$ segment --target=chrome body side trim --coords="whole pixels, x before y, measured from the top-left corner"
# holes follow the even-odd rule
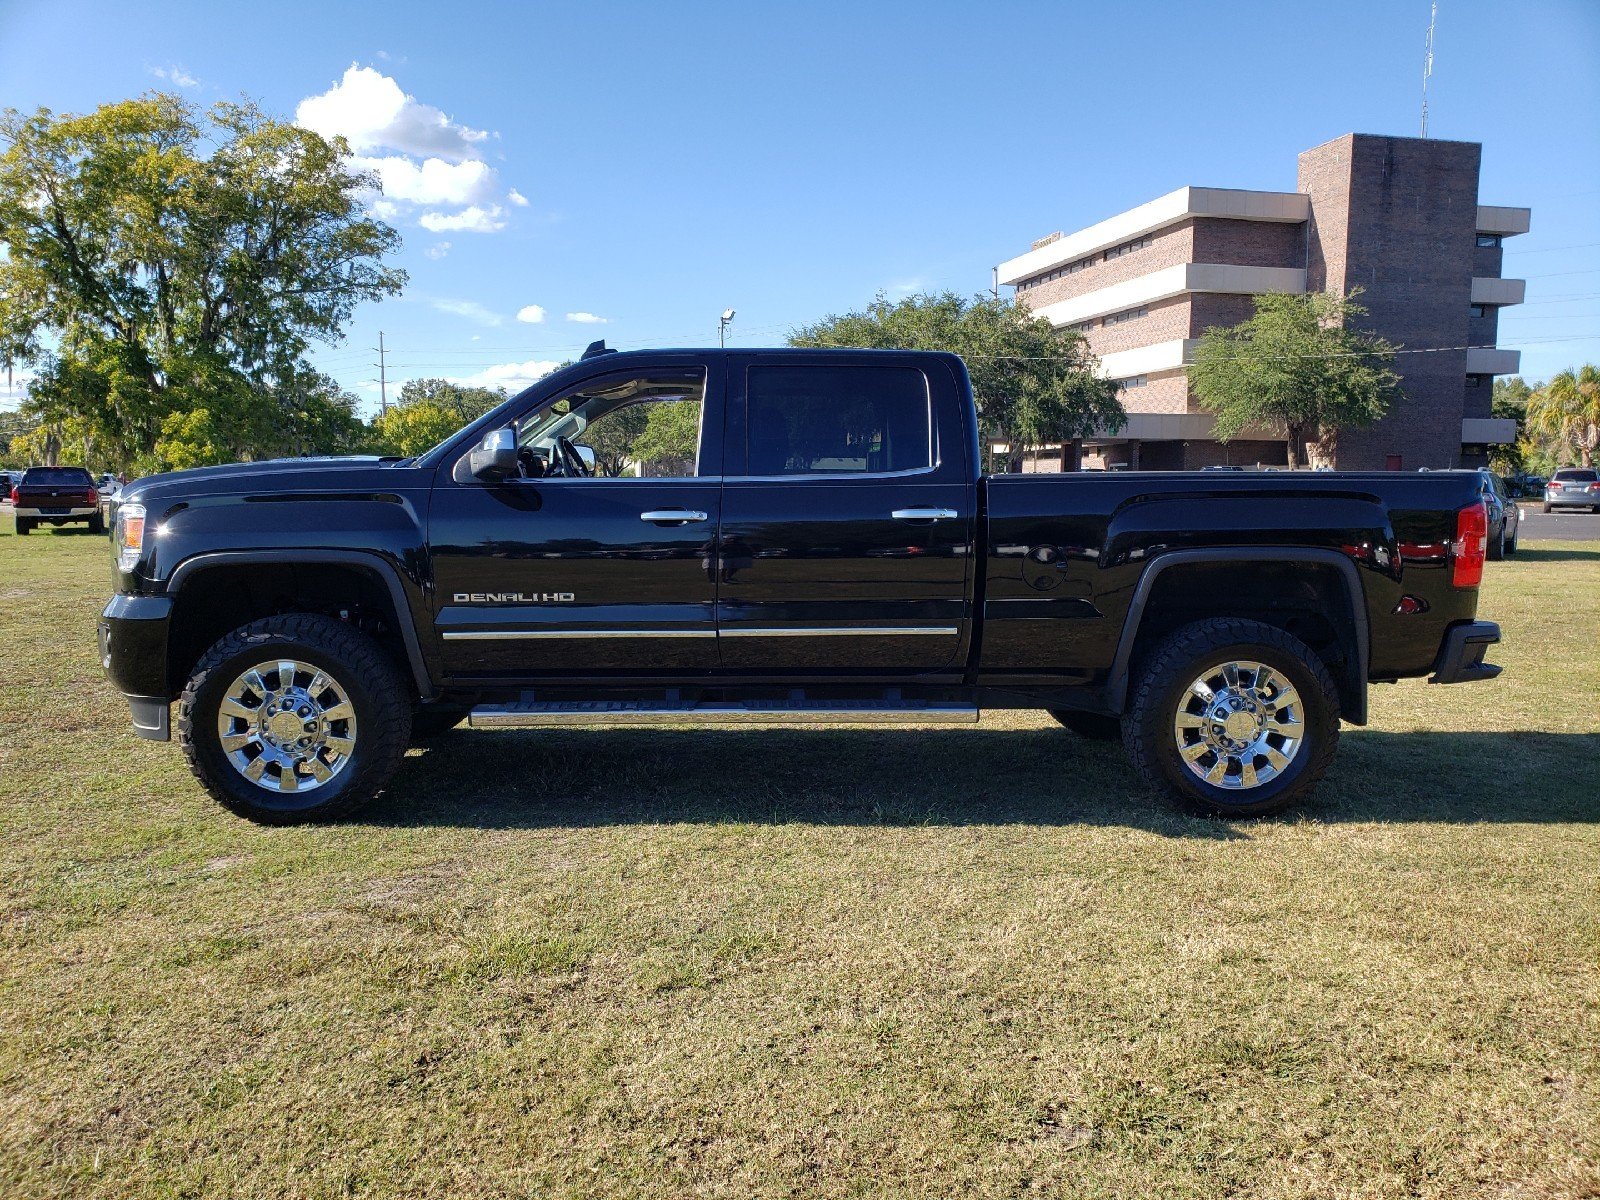
[[[735,626],[721,628],[720,637],[768,637],[903,636],[957,636],[960,630],[954,626],[921,626],[763,627],[747,628]]]

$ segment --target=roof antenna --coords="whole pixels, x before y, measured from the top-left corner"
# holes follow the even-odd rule
[[[604,339],[590,343],[581,356],[580,361],[585,361],[602,355],[618,352],[614,349],[606,346]]]
[[[1428,138],[1428,128],[1429,112],[1427,90],[1433,67],[1435,31],[1438,4],[1436,0],[1432,1],[1430,13],[1430,20],[1426,38],[1422,86],[1422,95],[1420,137],[1424,139]]]

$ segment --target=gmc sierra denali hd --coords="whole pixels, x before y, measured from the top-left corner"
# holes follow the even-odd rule
[[[143,737],[167,740],[173,700],[181,745],[198,780],[232,812],[273,824],[348,814],[386,785],[410,743],[466,720],[475,727],[714,722],[976,722],[981,708],[1044,708],[1079,736],[1121,740],[1151,787],[1205,813],[1249,817],[1278,811],[1305,794],[1329,766],[1342,721],[1366,723],[1368,684],[1427,674],[1437,684],[1492,678],[1497,626],[1474,618],[1486,549],[1486,511],[1470,474],[1154,473],[982,474],[972,393],[963,361],[946,353],[797,349],[615,352],[600,344],[419,457],[277,460],[146,477],[120,493],[112,536],[115,590],[98,627],[103,661]]]

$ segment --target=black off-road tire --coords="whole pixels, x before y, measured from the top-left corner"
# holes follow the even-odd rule
[[[87,525],[88,531],[91,535],[102,536],[106,534],[106,525],[102,514],[96,514],[88,519]]]
[[[1307,645],[1281,629],[1248,619],[1221,618],[1195,622],[1172,633],[1140,662],[1123,728],[1125,745],[1136,769],[1149,787],[1194,812],[1221,817],[1259,817],[1282,812],[1304,797],[1322,777],[1335,754],[1340,728],[1340,711],[1336,685],[1325,665]],[[1230,789],[1212,785],[1192,773],[1179,754],[1173,725],[1189,688],[1207,669],[1237,658],[1260,662],[1286,677],[1302,698],[1304,734],[1297,754],[1280,774],[1252,789]]]
[[[1119,741],[1122,737],[1122,723],[1120,718],[1097,713],[1063,709],[1049,709],[1049,713],[1058,723],[1079,736],[1096,741]]]
[[[16,533],[20,536],[27,536],[32,532],[34,525],[32,521],[18,516],[15,519]]]
[[[262,824],[283,825],[331,821],[346,817],[380,792],[396,770],[410,741],[412,697],[392,660],[372,638],[340,620],[313,614],[288,614],[257,620],[223,637],[204,654],[191,675],[179,703],[178,738],[195,777],[218,802],[237,815]],[[358,736],[348,764],[329,782],[304,793],[279,793],[254,784],[233,767],[222,748],[217,731],[218,708],[232,682],[248,667],[283,654],[325,670],[343,686],[356,713]]]
[[[461,706],[423,705],[412,709],[410,744],[417,745],[449,733],[465,720],[470,710]]]

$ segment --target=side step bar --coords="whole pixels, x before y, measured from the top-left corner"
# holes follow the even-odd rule
[[[710,723],[766,724],[829,724],[835,723],[963,725],[977,723],[980,711],[972,704],[865,701],[775,701],[679,703],[640,701],[548,701],[479,706],[469,713],[469,725],[474,728],[518,728],[577,725],[644,725]]]

